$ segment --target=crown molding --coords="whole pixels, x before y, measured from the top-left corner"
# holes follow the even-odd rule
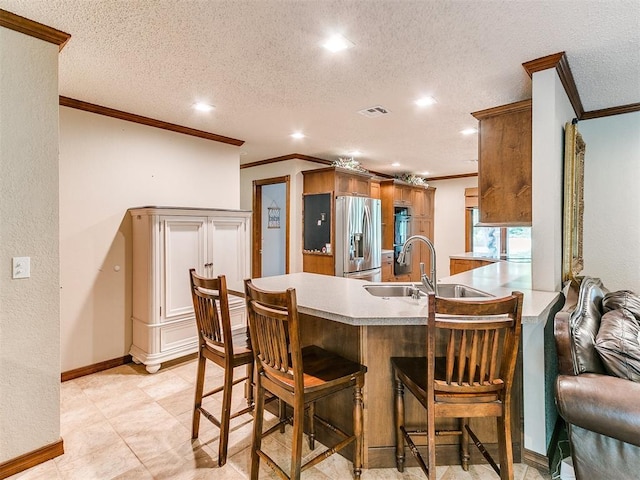
[[[530,99],[525,100],[483,110],[471,113],[473,117],[479,120],[499,115],[510,113],[515,113],[523,111],[531,111],[532,105],[532,100]]]
[[[584,115],[584,109],[571,71],[569,65],[565,52],[563,51],[523,63],[523,67],[531,79],[535,72],[546,70],[551,68],[555,68],[571,104],[578,119]]]
[[[59,51],[61,51],[71,37],[71,35],[43,24],[25,18],[2,9],[0,9],[0,26],[22,33],[59,46]]]
[[[585,111],[578,92],[565,52],[560,52],[527,62],[521,64],[531,79],[533,73],[551,68],[555,68],[575,113],[578,120],[585,120],[639,111],[640,111],[640,103],[629,104],[625,105],[590,111]]]
[[[323,159],[306,155],[295,153],[286,155],[252,162],[240,165],[240,169],[250,168],[263,165],[285,161],[292,160],[303,160],[321,164],[326,165],[332,165],[333,162]]]
[[[622,114],[640,111],[640,103],[635,103],[626,105],[596,110],[585,112],[580,120],[585,120],[609,116]]]
[[[474,173],[458,174],[451,175],[432,177],[427,177],[426,176],[425,181],[434,181],[447,180],[472,177],[477,177],[479,173],[475,172],[472,172]]]
[[[59,103],[60,105],[106,116],[149,126],[205,139],[236,146],[240,146],[244,144],[244,140],[240,140],[215,134],[208,132],[166,122],[102,106],[63,96],[59,96]]]

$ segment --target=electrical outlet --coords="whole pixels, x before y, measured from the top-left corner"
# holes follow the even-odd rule
[[[12,262],[13,260],[13,272],[12,279],[29,278],[30,276],[30,257],[13,257]]]

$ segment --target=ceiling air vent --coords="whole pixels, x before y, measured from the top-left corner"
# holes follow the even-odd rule
[[[373,106],[375,107],[370,107],[359,111],[358,113],[367,117],[378,117],[389,113],[389,111],[385,108],[381,106]]]

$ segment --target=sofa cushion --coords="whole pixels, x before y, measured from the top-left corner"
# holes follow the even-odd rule
[[[634,315],[636,319],[640,320],[640,296],[629,290],[619,290],[621,291],[609,292],[603,298],[602,303],[603,313],[613,310],[616,310],[622,308],[629,310]]]
[[[612,376],[588,373],[576,376],[558,375],[556,382],[556,403],[559,413],[567,422],[595,432],[600,433],[625,442],[640,446],[640,405],[637,400],[640,396],[640,384]],[[607,477],[612,479],[621,477]]]
[[[607,373],[600,356],[595,349],[596,336],[599,329],[602,313],[602,302],[605,292],[599,279],[585,277],[581,284],[577,303],[575,309],[571,314],[570,323],[571,348],[575,375],[589,372],[596,373]]]
[[[640,382],[640,322],[628,308],[619,308],[607,312],[602,316],[598,333],[596,337],[595,347],[601,358],[607,372],[618,377]]]

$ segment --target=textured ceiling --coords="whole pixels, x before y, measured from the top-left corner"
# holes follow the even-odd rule
[[[0,0],[0,8],[67,32],[73,36],[60,55],[60,95],[247,141],[240,149],[242,163],[297,153],[333,160],[356,149],[362,152],[361,162],[368,168],[385,173],[409,172],[434,176],[476,172],[477,135],[461,136],[460,130],[477,125],[470,112],[530,98],[532,85],[521,63],[565,50],[585,111],[640,102],[640,0],[409,1],[405,0],[313,1],[263,0],[250,1],[130,0]],[[339,31],[356,46],[333,55],[319,46],[325,37]],[[384,117],[366,118],[357,111],[380,104],[391,112]],[[207,114],[198,114],[190,107],[197,100],[211,102],[217,109]],[[413,101],[423,95],[433,95],[439,103],[427,108],[417,108]],[[288,135],[298,129],[308,136],[296,141]]]

